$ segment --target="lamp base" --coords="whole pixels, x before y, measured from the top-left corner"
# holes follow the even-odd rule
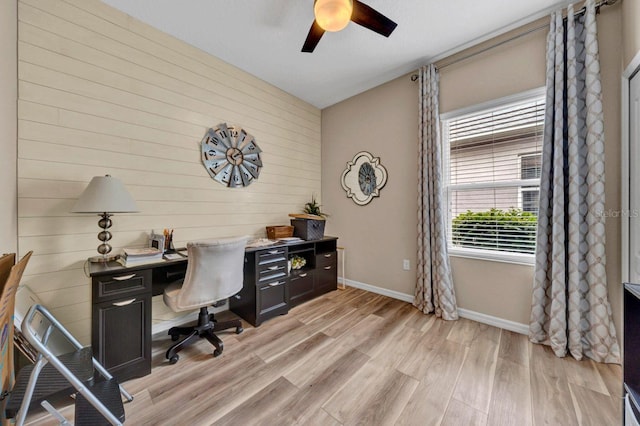
[[[100,255],[89,257],[88,260],[91,263],[105,263],[117,260],[120,256],[119,254],[109,254],[107,255]]]

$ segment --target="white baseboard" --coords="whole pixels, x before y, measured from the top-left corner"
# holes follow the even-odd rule
[[[481,323],[493,326],[521,334],[528,335],[529,331],[529,327],[528,325],[508,320],[461,308],[458,308],[458,312],[459,316],[468,319]]]
[[[521,334],[528,335],[529,329],[528,325],[477,312],[461,308],[457,308],[459,316],[468,319],[481,323],[493,326]],[[339,282],[343,282],[348,286],[364,290],[410,303],[414,302],[414,296],[409,294],[399,292],[348,279],[339,279]]]
[[[407,302],[412,303],[414,299],[414,296],[396,291],[382,288],[364,283],[348,279],[340,280],[339,281],[343,281],[348,286],[364,290],[389,297]]]

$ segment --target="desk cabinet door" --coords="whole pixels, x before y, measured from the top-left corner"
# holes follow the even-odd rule
[[[301,273],[291,274],[289,281],[289,287],[290,307],[296,306],[314,297],[314,271],[309,270]]]
[[[120,382],[135,377],[140,377],[150,373],[151,359],[151,343],[150,338],[151,320],[151,294],[141,294],[125,299],[114,300],[93,305],[93,316],[92,345],[94,349],[94,355]]]
[[[315,275],[316,279],[314,293],[318,295],[337,289],[337,269],[336,252],[327,252],[329,253],[318,254],[316,257],[316,273]]]
[[[277,280],[267,284],[261,285],[258,288],[257,307],[258,305],[258,316],[261,321],[278,315],[288,313],[288,291],[287,280],[286,279]]]

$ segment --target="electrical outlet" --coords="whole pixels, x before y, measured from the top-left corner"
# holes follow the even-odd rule
[[[408,259],[404,259],[403,262],[403,269],[408,271],[409,269],[410,271],[410,261]]]

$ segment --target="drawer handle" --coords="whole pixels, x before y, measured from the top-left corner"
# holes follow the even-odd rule
[[[113,305],[116,306],[120,307],[128,305],[132,303],[137,299],[135,298],[132,299],[120,302],[114,302]]]
[[[280,266],[276,265],[274,266],[269,267],[267,268],[271,271],[274,271],[280,268]]]
[[[326,270],[330,270],[331,268],[331,266],[327,266],[323,268]]]
[[[277,254],[281,252],[278,250],[271,250],[267,252],[270,254]]]
[[[285,284],[285,283],[283,280],[282,282],[278,282],[267,284],[271,287],[279,286],[280,285]]]
[[[302,273],[304,274],[300,274],[299,277],[303,278],[301,277],[305,277],[309,274],[305,273]]]
[[[133,274],[116,277],[113,277],[114,280],[119,281],[123,281],[128,280],[136,276],[136,275],[134,272]]]
[[[324,256],[325,258],[329,258],[333,255],[331,254],[325,254]]]

